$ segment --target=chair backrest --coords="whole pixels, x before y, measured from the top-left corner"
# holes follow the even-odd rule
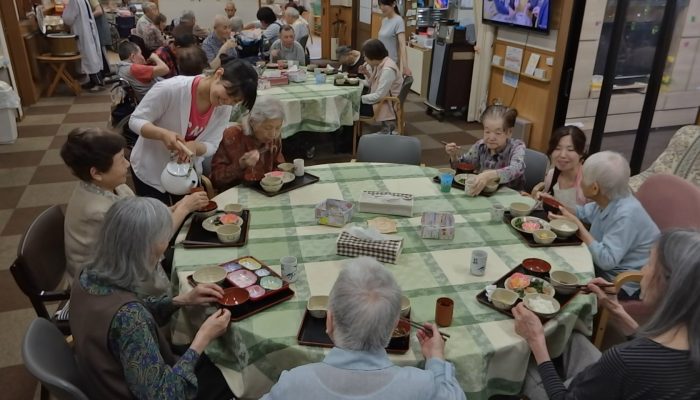
[[[35,307],[38,315],[48,318],[48,314],[41,300],[37,301],[42,291],[54,291],[62,281],[66,268],[64,237],[64,215],[60,206],[54,205],[41,213],[31,224],[20,241],[18,248],[17,258],[11,268],[12,273],[21,289],[30,299]]]
[[[408,95],[410,89],[414,81],[412,76],[405,76],[402,85],[401,89],[398,96],[399,99],[401,104],[403,105]]]
[[[133,16],[115,16],[115,24],[120,37],[121,38],[128,38],[132,29],[136,27],[136,18]]]
[[[533,187],[544,180],[547,170],[549,162],[549,158],[543,153],[530,149],[525,149],[525,155],[524,159],[525,163],[525,191],[530,193]]]
[[[63,400],[88,400],[88,398],[80,388],[81,384],[80,376],[74,356],[63,335],[51,322],[39,317],[31,322],[22,342],[22,356],[26,369],[43,384],[56,399]]]
[[[700,188],[678,176],[667,174],[655,174],[646,179],[637,192],[636,197],[661,231],[673,228],[693,228],[700,229]]]
[[[306,48],[309,37],[310,36],[306,35],[304,36],[303,36],[296,40],[301,44],[301,46],[304,48]]]
[[[408,136],[380,134],[368,134],[360,137],[358,147],[357,156],[357,160],[361,162],[378,162],[415,165],[420,165],[421,159],[421,146],[420,142],[417,138]]]

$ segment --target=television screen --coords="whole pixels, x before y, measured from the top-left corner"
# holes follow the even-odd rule
[[[483,22],[516,27],[549,33],[550,7],[550,0],[483,0]]]

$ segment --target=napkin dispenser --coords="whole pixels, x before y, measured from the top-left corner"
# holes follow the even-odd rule
[[[414,202],[413,195],[409,194],[375,191],[363,191],[360,197],[358,207],[360,212],[404,216],[411,217],[413,214],[413,206]]]
[[[370,239],[356,236],[352,230],[344,230],[338,237],[336,243],[337,251],[337,255],[352,257],[365,256],[375,257],[378,261],[396,264],[398,258],[401,253],[403,246],[403,237],[392,235],[393,236],[382,235],[383,240]]]

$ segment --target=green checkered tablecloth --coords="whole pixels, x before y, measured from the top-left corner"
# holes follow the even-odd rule
[[[252,222],[247,246],[240,248],[204,249],[185,249],[178,245],[175,252],[173,282],[175,291],[190,290],[185,277],[201,266],[223,262],[245,255],[252,255],[269,264],[279,273],[279,258],[292,254],[299,259],[299,280],[292,286],[297,294],[290,300],[233,325],[226,334],[207,348],[207,353],[219,366],[235,394],[243,398],[257,398],[268,391],[283,370],[322,360],[325,349],[297,345],[296,337],[308,296],[328,294],[346,257],[336,255],[336,239],[342,229],[316,225],[314,219],[314,205],[327,198],[355,201],[363,190],[378,190],[413,194],[415,198],[413,218],[389,216],[398,223],[398,234],[404,237],[404,249],[396,264],[386,264],[412,303],[412,320],[433,321],[436,298],[450,296],[455,302],[453,324],[443,330],[451,335],[446,347],[446,358],[454,364],[459,382],[471,400],[486,399],[495,393],[517,393],[524,378],[530,352],[525,342],[515,333],[511,319],[477,302],[475,295],[526,257],[538,257],[549,261],[555,269],[567,270],[586,280],[593,276],[593,264],[586,246],[569,247],[529,248],[504,223],[491,221],[489,210],[493,203],[508,204],[516,200],[527,201],[512,190],[502,189],[492,197],[469,197],[454,188],[450,194],[439,193],[439,186],[431,181],[437,170],[405,165],[347,163],[309,167],[307,171],[320,177],[320,182],[294,191],[269,198],[245,188],[234,188],[219,195],[215,200],[222,206],[228,203],[242,203],[250,209]],[[552,356],[559,356],[574,327],[589,334],[596,301],[592,296],[578,295],[557,316],[544,326]],[[455,212],[456,236],[452,241],[421,239],[418,232],[421,213],[426,210]],[[177,313],[173,325],[173,340],[177,343],[189,343],[204,317],[204,311],[193,307]],[[422,366],[423,358],[416,338],[412,336],[410,349],[405,355],[391,355],[392,360],[400,366]],[[473,249],[485,249],[488,253],[486,274],[480,278],[469,274],[470,254]],[[357,213],[352,221],[361,223],[378,215]]]
[[[273,96],[281,101],[284,109],[285,121],[281,134],[282,138],[287,138],[301,131],[322,132],[332,132],[343,126],[352,126],[355,120],[359,119],[359,112],[362,90],[361,86],[351,87],[339,87],[333,85],[332,75],[327,78],[327,84],[316,84],[313,74],[307,72],[307,81],[303,83],[297,83],[291,82],[287,85],[275,86],[269,89],[258,90],[258,96]],[[236,123],[241,117],[237,107],[232,114],[231,121]]]

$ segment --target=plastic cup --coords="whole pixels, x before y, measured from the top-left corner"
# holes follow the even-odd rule
[[[322,73],[318,73],[318,71],[315,75],[315,80],[316,84],[324,84],[326,81],[326,75]]]

